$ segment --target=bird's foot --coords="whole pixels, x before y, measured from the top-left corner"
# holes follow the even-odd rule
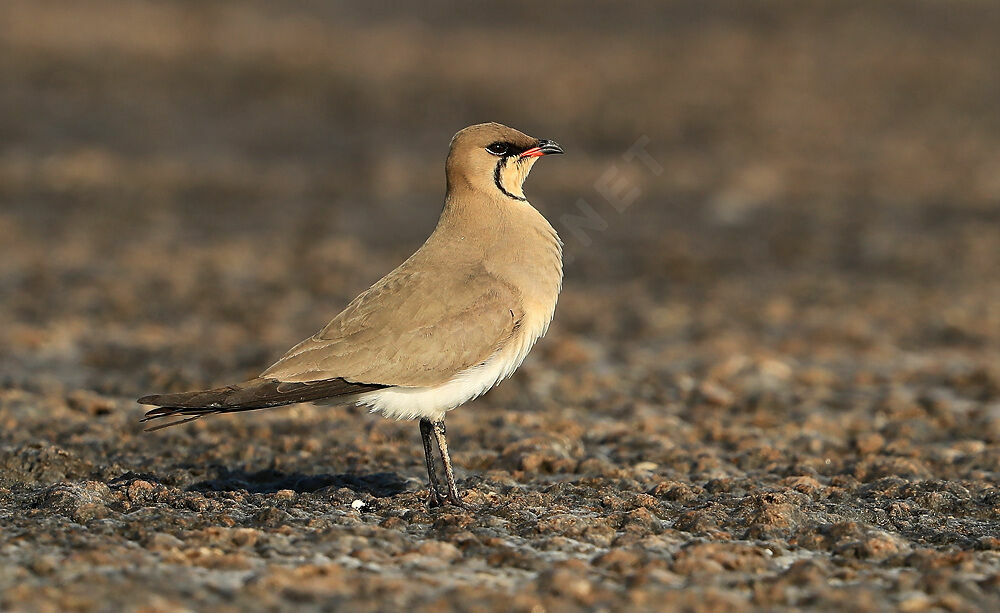
[[[427,500],[427,504],[428,508],[436,508],[440,507],[444,505],[446,499],[440,495],[440,494],[434,486],[430,486]]]
[[[457,493],[450,493],[446,496],[446,500],[449,505],[468,511],[471,510],[470,506],[466,503],[459,497]]]
[[[459,508],[465,510],[471,510],[470,506],[461,499],[457,493],[449,493],[443,496],[438,492],[436,488],[430,487],[427,502],[428,508],[438,508],[448,506]]]

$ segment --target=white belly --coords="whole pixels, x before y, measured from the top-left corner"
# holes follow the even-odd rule
[[[546,330],[551,319],[550,313],[546,320],[537,322],[530,329],[524,328],[524,332],[484,363],[462,371],[446,383],[432,387],[393,387],[365,393],[357,397],[356,404],[371,407],[372,412],[381,412],[385,417],[397,419],[412,419],[425,418],[433,421],[443,419],[446,412],[481,395],[512,374],[521,364],[535,342]]]

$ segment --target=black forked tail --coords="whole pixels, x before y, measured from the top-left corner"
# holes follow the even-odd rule
[[[282,406],[296,403],[333,398],[346,398],[388,387],[384,385],[349,382],[341,378],[326,379],[306,382],[284,382],[272,379],[257,378],[247,382],[208,390],[178,393],[148,395],[138,399],[138,403],[158,406],[145,414],[142,422],[177,416],[186,418],[148,428],[149,432],[189,422],[206,415],[254,410]]]

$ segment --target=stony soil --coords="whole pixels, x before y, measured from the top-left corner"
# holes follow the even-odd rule
[[[529,2],[496,4],[488,15],[460,15],[443,3],[413,14],[371,14],[323,3],[9,2],[0,14],[0,609],[32,611],[335,609],[488,610],[999,610],[1000,606],[1000,77],[1000,10],[991,3],[696,3],[633,7]],[[144,434],[135,396],[231,382],[258,372],[420,244],[439,213],[446,141],[460,126],[492,118],[562,142],[569,155],[538,163],[527,193],[564,236],[568,259],[565,288],[552,329],[512,380],[449,416],[449,440],[469,511],[426,509],[419,429],[350,408],[305,405],[207,420]],[[639,142],[654,162],[625,153]]]

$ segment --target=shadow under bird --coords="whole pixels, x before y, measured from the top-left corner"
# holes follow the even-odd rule
[[[151,430],[187,422],[206,415],[267,408],[302,402],[326,400],[367,406],[389,418],[419,420],[429,480],[429,505],[461,505],[445,436],[445,413],[484,393],[512,374],[550,324],[562,283],[562,247],[556,231],[525,197],[521,186],[536,161],[543,155],[564,153],[556,142],[532,137],[499,123],[468,126],[453,137],[446,163],[447,194],[438,224],[428,239],[411,257],[356,298],[323,329],[297,345],[253,380],[204,391],[147,395],[137,402],[158,407],[147,412],[143,421],[178,416],[182,418]],[[440,483],[433,453],[435,443],[442,459],[445,483]]]

